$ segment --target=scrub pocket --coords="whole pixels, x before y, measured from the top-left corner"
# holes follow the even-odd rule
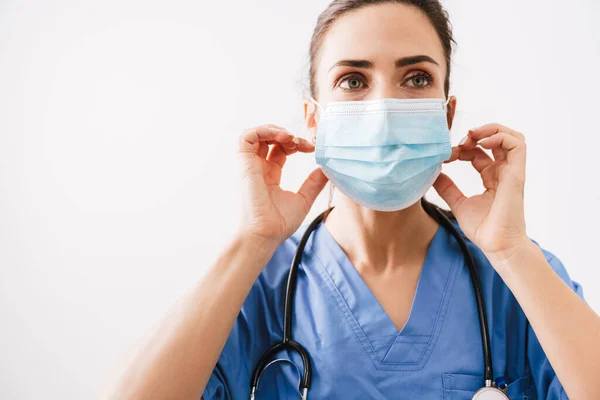
[[[483,387],[484,381],[482,376],[463,374],[443,374],[443,380],[444,400],[471,400],[476,391]],[[510,383],[507,388],[506,393],[511,400],[537,400],[536,388],[534,383],[533,376],[529,374]]]

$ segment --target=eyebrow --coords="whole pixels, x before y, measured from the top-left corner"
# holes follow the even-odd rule
[[[395,64],[396,68],[401,68],[412,65],[424,62],[428,62],[439,66],[439,63],[429,56],[425,55],[418,55],[414,56],[410,56],[401,58],[396,60]],[[364,69],[372,69],[374,64],[370,61],[366,60],[340,60],[331,67],[329,71],[336,67],[343,66]]]
[[[417,64],[423,62],[427,62],[432,63],[439,66],[439,65],[434,59],[429,56],[425,55],[416,55],[418,56],[413,56],[401,58],[397,60],[395,64],[397,69],[398,68],[405,67],[411,65]]]

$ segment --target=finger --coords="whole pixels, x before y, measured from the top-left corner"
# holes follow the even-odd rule
[[[485,168],[493,164],[494,160],[480,147],[478,147],[471,149],[461,149],[459,153],[459,160],[464,161],[469,161],[477,171],[481,174]]]
[[[250,152],[253,150],[258,153],[259,147],[259,142],[286,143],[292,141],[293,137],[288,131],[283,128],[268,126],[258,126],[244,131],[239,140],[239,150],[246,152]]]
[[[507,133],[498,133],[479,142],[479,145],[484,148],[493,150],[496,149],[502,149],[508,152],[521,148],[525,148],[525,143],[513,136]]]
[[[278,164],[282,169],[285,164],[288,155],[292,154],[298,150],[294,150],[296,149],[290,150],[291,149],[286,149],[279,144],[275,144],[277,145],[272,146],[267,157],[266,160]]]
[[[303,139],[299,137],[292,136],[290,141],[285,143],[294,146],[302,145],[302,141]],[[280,144],[284,144],[279,141],[275,140],[267,140],[265,141],[260,141],[260,143],[265,143],[269,145]],[[295,143],[293,139],[297,139],[299,143]],[[314,147],[314,145],[311,146]]]
[[[526,143],[506,133],[498,133],[480,142],[480,146],[486,149],[492,149],[492,150],[497,158],[504,158],[511,164],[515,165],[519,168],[519,172],[524,176],[520,178],[524,179],[526,153]]]
[[[520,140],[525,141],[525,136],[521,133],[517,131],[500,124],[494,123],[490,123],[492,124],[487,124],[469,131],[469,136],[476,142],[484,138],[500,133],[506,133]]]
[[[282,147],[288,150],[296,150],[297,147],[296,144],[289,142],[291,143],[284,143],[280,144]]]
[[[461,148],[459,147],[452,147],[452,153],[449,159],[444,161],[443,163],[450,163],[455,161],[458,159]]]
[[[506,158],[507,153],[504,149],[500,147],[498,147],[491,149],[492,151],[493,157],[495,161],[505,161],[507,157]]]
[[[319,194],[323,189],[327,183],[328,179],[319,167],[311,172],[298,191],[298,194],[304,199],[306,206],[306,212],[308,212]]]
[[[309,153],[314,151],[315,149],[315,145],[304,138],[296,137],[298,141],[297,150],[304,153]]]
[[[309,142],[305,139],[298,137],[293,137],[292,141],[282,144],[282,147],[299,151],[299,152],[308,153],[315,151],[315,146]]]
[[[434,183],[433,186],[436,191],[440,196],[448,205],[452,211],[455,211],[466,198],[463,193],[456,185],[451,178],[450,178],[445,174],[440,172],[440,174]]]
[[[269,145],[263,142],[259,142],[259,146],[258,155],[263,158],[264,158],[267,156],[269,149]]]
[[[467,134],[464,138],[462,138],[457,147],[460,149],[468,149],[475,148],[477,144],[477,141],[471,138],[471,134],[472,130],[469,130]]]
[[[278,143],[271,147],[269,153],[266,157],[267,161],[273,162],[278,164],[282,169],[288,156],[293,154],[299,152],[309,153],[314,151],[314,146],[310,143],[304,139],[300,138],[296,138],[299,142],[297,146],[291,149],[284,147]]]

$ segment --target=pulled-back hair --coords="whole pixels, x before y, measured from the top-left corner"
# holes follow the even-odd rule
[[[394,3],[406,5],[414,7],[422,11],[428,18],[437,33],[442,45],[444,52],[447,71],[444,87],[446,96],[449,94],[452,50],[453,43],[455,43],[452,32],[452,28],[446,11],[438,0],[334,0],[330,4],[319,16],[311,39],[309,52],[310,58],[309,79],[311,95],[316,98],[317,94],[317,90],[315,78],[319,53],[325,36],[331,27],[338,18],[347,13],[371,5]]]

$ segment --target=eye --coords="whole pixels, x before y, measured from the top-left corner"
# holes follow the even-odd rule
[[[345,90],[355,90],[362,89],[364,86],[364,82],[362,78],[358,76],[354,75],[355,76],[349,76],[342,78],[339,82],[339,87]]]
[[[414,88],[422,89],[427,87],[431,85],[433,81],[433,79],[431,75],[425,72],[420,72],[412,76],[407,79],[407,85],[411,87],[416,87]]]

